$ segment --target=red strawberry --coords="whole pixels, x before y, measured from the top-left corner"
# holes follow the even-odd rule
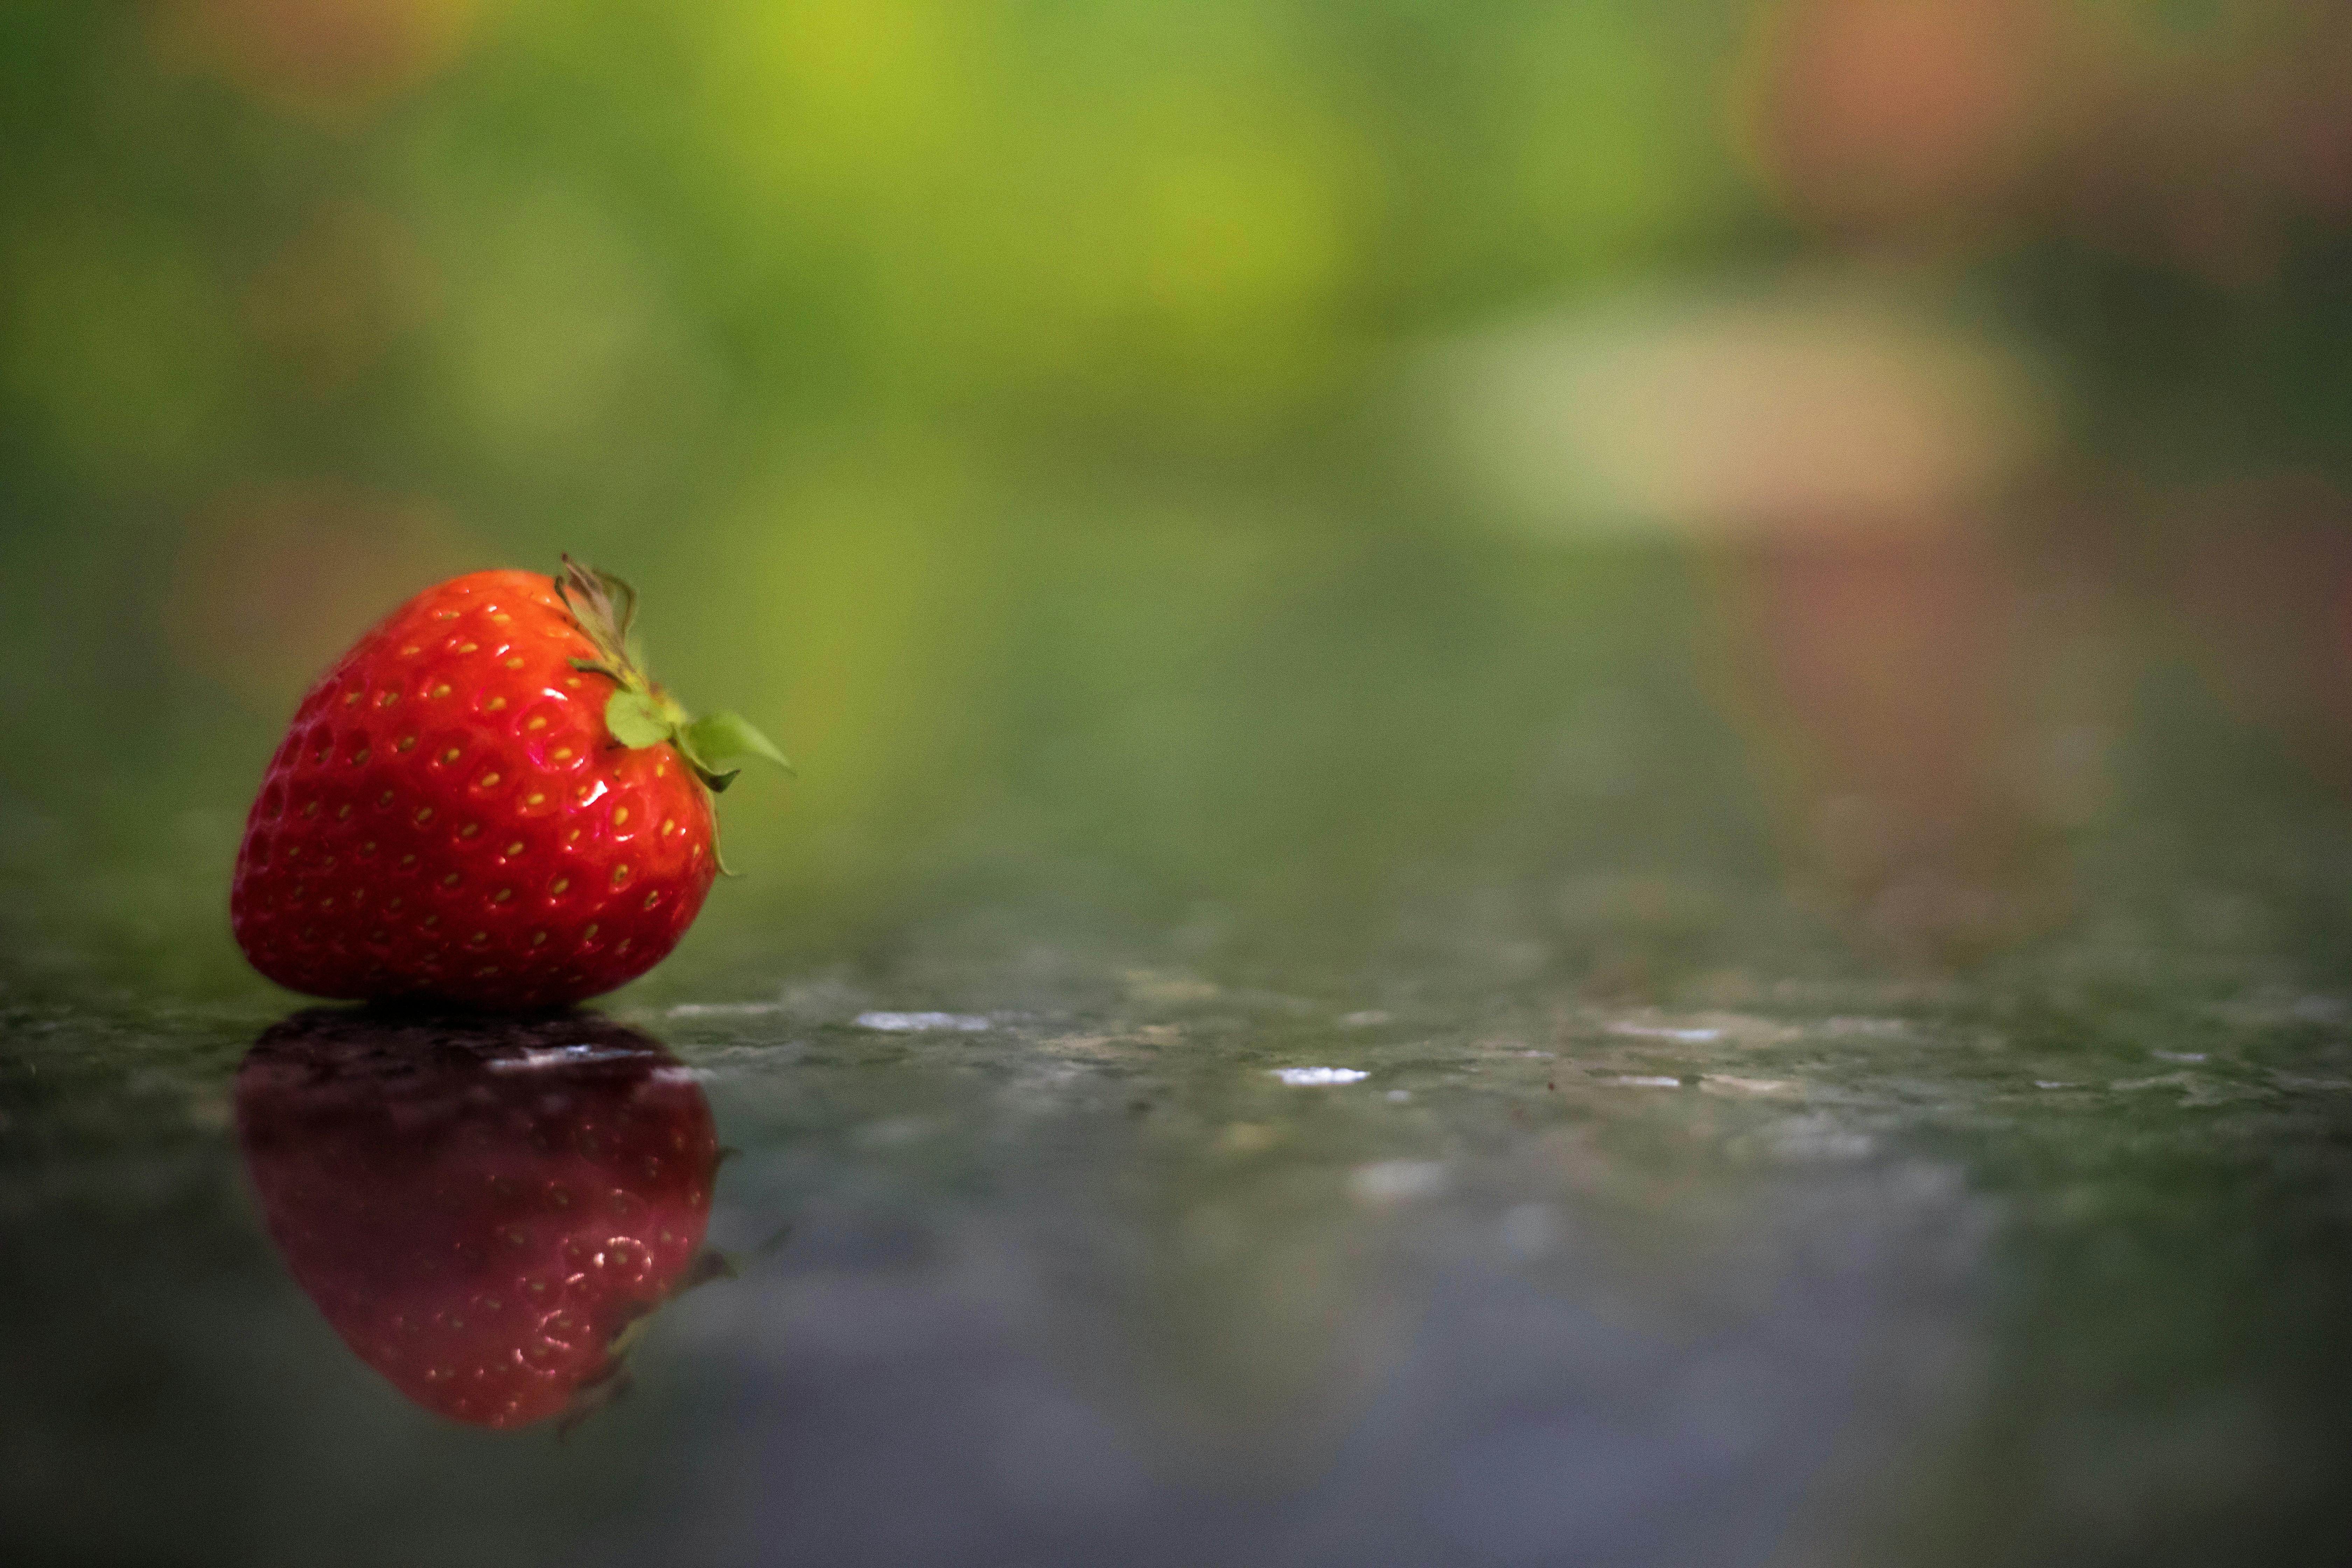
[[[583,1408],[618,1384],[617,1340],[677,1289],[696,1282],[719,1152],[703,1092],[656,1042],[593,1016],[475,1028],[316,1009],[273,1026],[248,1053],[236,1078],[236,1117],[247,1169],[270,1234],[289,1272],[354,1353],[419,1405],[471,1425],[510,1428]]]
[[[433,998],[492,1008],[551,1007],[607,991],[642,973],[671,951],[694,918],[719,867],[710,796],[734,777],[711,764],[737,754],[785,760],[763,736],[732,713],[694,721],[644,674],[629,633],[636,596],[625,584],[567,560],[562,582],[515,570],[468,574],[417,595],[360,640],[310,690],[268,768],[238,855],[231,901],[231,925],[249,961],[267,976],[298,992],[349,999]]]

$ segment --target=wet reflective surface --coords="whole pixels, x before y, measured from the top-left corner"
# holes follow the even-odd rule
[[[362,1014],[23,999],[8,1007],[6,1511],[47,1561],[1244,1563],[2324,1562],[2347,1520],[2341,1459],[2351,1438],[2352,1001],[2280,981],[2274,953],[2229,943],[2232,909],[2198,942],[2080,933],[1974,978],[1772,976],[1718,968],[1670,1004],[1610,999],[1587,984],[1447,966],[1293,988],[998,926],[923,937],[886,965],[615,1001],[609,1016],[473,1032]],[[541,1224],[517,1194],[633,1136],[705,1160],[723,1140],[709,1230],[740,1271],[670,1300],[629,1336],[634,1385],[562,1437],[480,1427],[551,1415],[563,1401],[461,1409],[371,1337],[407,1315],[478,1309],[482,1276],[431,1280],[434,1257],[474,1270],[501,1227]],[[674,1216],[593,1335],[609,1336],[679,1281],[700,1212],[690,1170]]]

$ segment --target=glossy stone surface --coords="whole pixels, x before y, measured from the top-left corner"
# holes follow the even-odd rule
[[[840,1562],[1496,1563],[2209,1561],[2254,1542],[2283,1562],[2342,1524],[2352,1375],[2341,1329],[2352,1268],[2352,1011],[2338,994],[2229,979],[2178,952],[2102,945],[2009,990],[1916,981],[1765,985],[1678,1007],[1611,1005],[1546,983],[1323,991],[1097,963],[1064,949],[979,964],[950,942],[885,973],[703,987],[614,1010],[694,1068],[727,1143],[712,1237],[745,1248],[788,1226],[783,1246],[662,1310],[635,1349],[636,1392],[562,1444],[441,1426],[353,1361],[271,1254],[228,1130],[228,1080],[268,1010],[16,1003],[7,1009],[8,1511],[53,1550],[77,1542],[113,1560],[304,1561],[722,1562],[782,1553]],[[951,1000],[986,1028],[860,1027],[859,1015]],[[1342,1067],[1360,1079],[1292,1086],[1284,1071]]]

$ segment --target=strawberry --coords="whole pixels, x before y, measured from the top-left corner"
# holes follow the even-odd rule
[[[236,1121],[247,1170],[269,1233],[289,1272],[352,1351],[412,1401],[455,1421],[504,1429],[583,1411],[619,1388],[620,1353],[633,1326],[673,1294],[716,1270],[701,1249],[719,1152],[705,1095],[656,1042],[601,1018],[573,1017],[480,1027],[319,1008],[297,1015],[265,1033],[240,1066],[236,1087]]]
[[[311,687],[268,769],[237,855],[230,923],[247,958],[263,974],[294,990],[341,999],[425,998],[509,1011],[561,1005],[609,990],[639,975],[669,952],[696,917],[719,866],[711,797],[736,775],[713,764],[748,754],[790,765],[765,737],[732,713],[694,721],[645,675],[631,633],[636,595],[625,583],[566,559],[561,581],[513,570],[457,576],[407,601],[353,647]]]

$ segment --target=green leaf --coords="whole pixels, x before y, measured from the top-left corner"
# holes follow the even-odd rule
[[[648,693],[624,689],[614,693],[605,707],[605,721],[614,738],[626,747],[636,748],[649,746],[669,739],[672,728],[662,715],[656,699]]]
[[[701,718],[687,727],[684,738],[693,753],[709,764],[732,757],[750,756],[773,762],[791,773],[796,772],[788,759],[765,735],[740,716],[731,712],[719,712]]]

